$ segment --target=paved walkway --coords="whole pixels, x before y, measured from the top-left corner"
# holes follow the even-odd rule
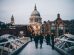
[[[43,44],[43,48],[41,50],[40,48],[40,44],[37,50],[35,47],[34,42],[30,42],[18,55],[60,55],[56,50],[52,50],[51,46],[47,45],[46,45],[45,41]]]

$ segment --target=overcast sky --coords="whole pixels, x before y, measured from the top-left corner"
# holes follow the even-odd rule
[[[6,22],[6,23],[10,22],[10,19],[12,15],[12,13],[15,19],[15,23],[18,24],[28,24],[29,23],[29,19],[31,15],[31,14],[34,9],[35,3],[37,7],[37,9],[39,12],[41,16],[43,21],[47,21],[48,20],[52,21],[56,19],[57,18],[57,14],[60,13],[62,19],[65,20],[69,20],[74,19],[74,0],[0,0],[0,21]]]

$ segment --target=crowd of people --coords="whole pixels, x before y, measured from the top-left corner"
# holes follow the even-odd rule
[[[51,44],[53,50],[54,48],[54,34],[53,33],[49,34],[50,33],[43,35],[45,34],[39,33],[41,34],[36,34],[30,35],[31,42],[33,40],[34,40],[36,49],[38,48],[38,44],[40,44],[40,49],[42,49],[43,42],[45,41],[47,45],[50,45]]]

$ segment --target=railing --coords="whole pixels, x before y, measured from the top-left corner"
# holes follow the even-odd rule
[[[55,42],[55,46],[61,50],[65,53],[69,55],[70,55],[74,54],[72,52],[72,49],[74,53],[74,41],[67,40],[63,39],[59,39],[59,42],[58,40],[56,44]]]
[[[29,37],[22,37],[24,38],[20,38],[9,41],[0,43],[0,55],[9,55],[17,49],[19,48],[29,41]]]

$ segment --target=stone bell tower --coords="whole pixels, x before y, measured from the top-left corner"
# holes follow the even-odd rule
[[[11,20],[11,24],[14,25],[14,18],[12,14]]]

